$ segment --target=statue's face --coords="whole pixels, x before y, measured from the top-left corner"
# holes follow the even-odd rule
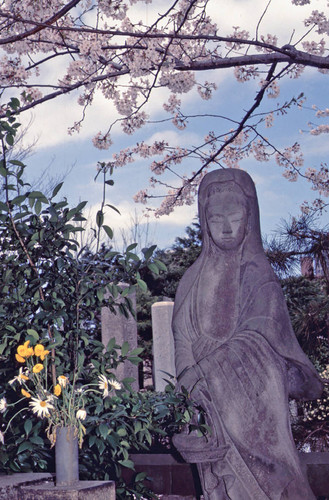
[[[243,241],[246,233],[247,221],[247,211],[239,195],[233,192],[223,191],[223,192],[214,194],[210,196],[206,209],[206,215],[207,223],[210,235],[216,246],[223,250],[230,250],[237,249]]]

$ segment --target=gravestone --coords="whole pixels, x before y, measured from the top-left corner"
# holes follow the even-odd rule
[[[135,349],[137,346],[137,322],[131,315],[127,318],[119,312],[116,314],[111,311],[108,307],[102,307],[101,314],[101,327],[102,343],[106,346],[111,338],[115,337],[117,344],[121,345],[125,342],[129,343],[131,349]],[[116,376],[119,381],[130,376],[136,380],[131,385],[135,391],[139,391],[138,374],[138,367],[127,361],[119,365],[115,372]],[[136,310],[136,294],[133,293],[128,296],[132,301],[134,310]],[[120,286],[125,287],[122,283]]]
[[[175,377],[176,370],[175,369],[174,342],[171,324],[172,322],[174,303],[170,301],[164,301],[153,304],[151,308],[152,320],[153,354],[153,372],[154,386],[156,391],[163,391],[167,384],[166,379],[170,379],[169,374]]]
[[[212,435],[199,438],[195,432],[188,433],[188,429],[174,437],[173,442],[186,461],[197,464],[205,500],[315,500],[299,460],[290,429],[288,395],[296,399],[318,399],[322,392],[322,384],[313,366],[300,348],[291,326],[281,286],[266,258],[261,241],[257,195],[252,179],[246,172],[235,169],[223,169],[208,173],[201,182],[198,199],[200,223],[203,237],[201,254],[184,275],[177,290],[173,318],[173,327],[178,385],[183,386],[190,392],[192,398],[204,408],[208,425],[212,428]]]

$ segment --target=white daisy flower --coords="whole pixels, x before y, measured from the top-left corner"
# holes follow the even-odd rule
[[[4,413],[6,410],[7,406],[7,402],[5,397],[4,397],[0,399],[0,413]]]
[[[98,377],[99,383],[98,385],[101,390],[103,390],[103,398],[105,398],[108,396],[109,392],[109,382],[107,378],[103,375],[99,375]]]
[[[122,387],[120,383],[114,379],[109,379],[108,383],[116,390],[121,390]]]
[[[16,376],[11,380],[9,382],[10,385],[15,384],[13,383],[18,382],[20,386],[23,382],[29,380],[28,374],[28,370],[25,369],[23,372],[23,368],[22,366],[19,370],[19,374]]]
[[[43,400],[39,398],[32,398],[30,403],[29,403],[32,408],[33,413],[36,413],[38,417],[45,417],[49,416],[49,410],[54,409],[54,407],[49,401],[49,399]]]
[[[79,409],[76,413],[76,418],[81,420],[85,420],[85,419],[87,415],[87,413],[85,409]]]

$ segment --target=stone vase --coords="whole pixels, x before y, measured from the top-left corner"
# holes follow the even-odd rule
[[[56,481],[56,487],[63,487],[72,486],[79,481],[79,470],[78,447],[78,438],[75,432],[75,428],[72,426],[70,427],[61,427],[57,428],[56,432],[55,455]]]

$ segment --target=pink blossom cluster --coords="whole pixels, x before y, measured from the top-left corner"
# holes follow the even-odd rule
[[[259,76],[259,71],[257,67],[252,66],[246,67],[240,66],[234,68],[234,73],[235,77],[238,81],[242,83],[251,80],[249,79],[254,79]]]
[[[317,11],[319,10],[313,10],[311,16],[305,20],[305,26],[310,26],[314,25],[318,28],[317,29],[316,31],[320,34],[329,34],[329,18],[322,12]]]
[[[194,73],[190,71],[182,72],[171,72],[165,69],[162,73],[160,80],[160,84],[169,88],[172,92],[177,93],[187,93],[193,88],[195,84],[195,80]]]
[[[300,6],[310,4],[310,0],[292,0],[292,4]]]
[[[176,94],[171,94],[166,104],[165,102],[163,105],[164,110],[170,113],[173,113],[180,108],[181,104],[181,100],[179,99],[178,98]]]
[[[310,167],[306,169],[305,173],[305,177],[312,183],[312,189],[319,192],[320,195],[325,196],[329,196],[329,169],[326,163],[321,163],[320,170],[315,169]]]
[[[230,41],[222,41],[225,35],[209,16],[209,6],[212,1],[216,7],[216,0],[178,0],[164,7],[165,3],[160,1],[162,12],[149,23],[137,19],[136,14],[144,9],[130,9],[138,0],[79,0],[71,9],[67,0],[1,0],[1,16],[0,33],[3,51],[0,61],[0,85],[3,92],[17,86],[22,92],[24,107],[28,108],[58,95],[76,91],[78,104],[82,106],[81,117],[69,129],[69,133],[79,132],[87,109],[91,105],[98,89],[115,107],[121,118],[114,117],[107,130],[120,123],[125,133],[132,134],[147,123],[148,117],[144,110],[154,89],[164,87],[172,93],[163,106],[174,126],[183,131],[194,118],[182,113],[180,96],[197,88],[196,99],[209,100],[216,89],[216,84],[209,81],[199,82],[198,75],[238,57],[240,66],[233,69],[238,82],[258,79],[269,97],[278,99],[280,77],[298,78],[305,67],[301,64],[289,64],[281,75],[282,64],[277,66],[269,86],[267,80],[273,59],[268,55],[282,53],[275,34],[252,35],[242,27],[234,26]],[[241,160],[253,154],[257,161],[268,161],[270,149],[265,140],[251,138],[245,130],[232,141],[236,131],[227,132],[227,128],[206,134],[205,142],[190,149],[171,147],[162,140],[148,146],[143,142],[114,154],[112,164],[117,167],[126,165],[138,157],[151,158],[151,186],[167,187],[164,182],[155,180],[157,175],[172,170],[186,158],[199,159],[203,165],[215,161],[230,167],[238,167]],[[313,28],[324,38],[312,39],[311,31],[295,45],[301,55],[300,46],[308,53],[306,59],[325,58],[327,48],[325,34],[329,34],[329,21],[326,13],[314,10],[305,23],[307,27]],[[172,190],[157,213],[171,211],[174,204],[192,202],[196,187],[203,174],[188,176],[178,172],[183,184]],[[285,170],[284,175],[294,181],[303,161],[301,150],[295,145],[277,154],[277,161]],[[324,168],[318,172],[307,170],[307,176],[316,188],[323,190],[326,173]],[[99,132],[92,141],[98,149],[108,149],[112,143],[109,132]],[[273,125],[273,114],[259,109],[258,123],[269,127]],[[329,132],[329,125],[323,124],[318,126],[311,125],[311,136]],[[136,195],[141,202],[151,196],[145,190]],[[323,118],[329,115],[328,109],[317,110],[316,116]],[[296,5],[306,5],[310,0],[291,0]],[[49,69],[61,67],[55,79]],[[161,157],[153,161],[155,154]],[[147,4],[151,0],[140,0]]]
[[[252,143],[252,152],[256,160],[261,162],[265,162],[269,161],[269,154],[266,148],[266,145],[260,138]]]
[[[322,117],[329,116],[329,108],[324,109],[326,110],[317,110],[316,115],[318,117]]]
[[[303,214],[307,215],[311,213],[312,212],[320,212],[321,214],[322,210],[328,205],[324,202],[324,200],[320,198],[317,198],[311,202],[309,202],[305,200],[300,207]]]
[[[135,113],[131,116],[126,118],[122,123],[122,128],[125,133],[131,135],[138,129],[140,128],[146,123],[147,117],[146,113],[143,111]]]
[[[266,38],[264,35],[261,35],[260,37],[260,41],[268,45],[277,46],[278,39],[276,35],[267,34]],[[260,46],[256,46],[256,50],[260,52],[265,52],[265,53],[273,51],[269,48]]]
[[[265,124],[266,128],[269,128],[273,126],[274,121],[274,117],[273,112],[270,113],[265,116]]]
[[[266,89],[267,97],[273,99],[278,97],[280,93],[280,88],[276,80],[273,80],[268,86],[268,82],[265,80],[261,79],[259,83],[261,87],[267,86]]]
[[[197,87],[197,90],[202,99],[207,100],[211,99],[213,92],[213,91],[217,89],[217,85],[215,83],[211,82],[205,81],[203,85],[199,84]]]
[[[329,133],[329,125],[325,124],[322,124],[315,127],[310,130],[310,134],[316,136],[325,133]]]
[[[245,40],[250,38],[250,35],[248,31],[242,29],[241,30],[239,26],[233,26],[234,31],[228,36],[231,38],[236,39],[238,39],[233,41],[230,41],[226,42],[226,46],[230,49],[235,50],[239,50],[242,46],[244,44],[242,44],[237,41],[238,40]]]
[[[303,49],[307,52],[311,54],[322,56],[325,52],[325,43],[324,39],[322,39],[318,42],[314,41],[306,41],[302,42]]]
[[[120,0],[98,0],[98,5],[101,12],[107,17],[118,20],[122,20],[126,17],[128,8],[128,6],[124,1]]]
[[[148,189],[142,189],[135,194],[133,198],[136,203],[139,203],[146,204],[149,196],[147,190]]]
[[[98,149],[102,150],[106,150],[112,145],[112,141],[109,134],[102,134],[102,132],[98,132],[98,133],[92,140],[94,146]]]
[[[291,146],[286,148],[281,152],[277,152],[275,156],[276,161],[278,165],[285,168],[285,170],[282,175],[290,181],[293,182],[297,181],[300,170],[304,163],[304,158],[301,149],[300,144],[296,142]]]

